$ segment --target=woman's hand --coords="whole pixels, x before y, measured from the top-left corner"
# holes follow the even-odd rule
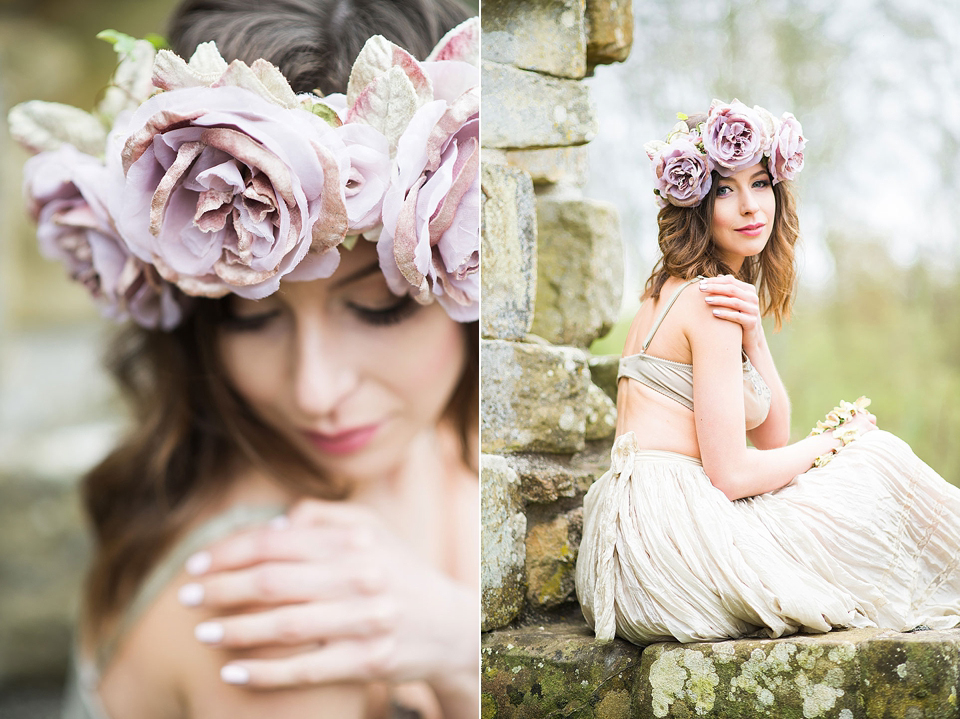
[[[225,666],[220,674],[226,682],[257,688],[277,688],[345,681],[401,681],[418,679],[442,683],[464,673],[475,678],[479,655],[476,592],[429,566],[403,547],[367,508],[341,502],[306,500],[297,504],[287,516],[269,526],[231,536],[187,560],[187,570],[198,579],[180,589],[180,602],[224,614],[220,618],[197,625],[196,636],[201,641],[228,649],[243,649],[307,645],[305,650],[288,658],[236,660]]]
[[[705,300],[713,309],[713,313],[716,317],[740,324],[743,329],[743,347],[749,356],[751,350],[759,349],[765,343],[761,321],[761,315],[756,288],[751,284],[741,281],[730,275],[707,278],[700,282],[700,289],[705,295]]]
[[[841,429],[850,428],[854,428],[859,430],[861,436],[870,431],[878,429],[876,416],[864,410],[855,413],[853,417],[848,421],[841,425]]]

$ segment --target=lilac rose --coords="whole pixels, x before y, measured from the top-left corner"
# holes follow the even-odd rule
[[[184,298],[158,276],[154,269],[133,256],[115,230],[107,203],[110,191],[117,188],[116,180],[100,160],[80,152],[70,145],[64,143],[56,150],[43,152],[29,159],[24,166],[24,189],[29,211],[38,224],[37,233],[39,246],[43,254],[64,264],[72,279],[82,283],[94,297],[105,316],[118,320],[130,317],[143,327],[170,330],[181,321]]]
[[[728,104],[713,100],[703,130],[703,145],[715,164],[715,168],[722,176],[727,177],[742,169],[759,163],[769,149],[775,122],[768,112],[758,107],[751,109],[736,99]]]
[[[802,133],[801,126],[792,113],[786,112],[782,115],[771,147],[768,168],[774,183],[784,180],[793,180],[796,174],[803,168],[804,158],[803,151],[807,142]]]
[[[410,294],[424,304],[435,298],[453,319],[463,322],[474,321],[479,317],[479,223],[480,197],[479,168],[479,88],[476,68],[466,63],[447,61],[422,64],[431,80],[435,99],[419,108],[398,141],[395,168],[383,205],[383,227],[378,243],[380,264],[391,290],[398,294]]]
[[[710,190],[712,182],[711,172],[713,168],[709,158],[697,147],[698,137],[686,134],[678,134],[673,137],[669,144],[661,145],[652,157],[656,182],[656,191],[660,198],[676,206],[689,207],[698,205]]]
[[[350,176],[350,157],[333,127],[304,109],[284,107],[240,86],[182,88],[156,95],[140,106],[117,136],[124,138],[122,153],[125,180],[118,228],[134,253],[189,295],[219,297],[231,292],[250,299],[259,299],[277,291],[281,278],[306,280],[330,276],[339,264],[338,246],[344,239],[349,223],[344,190]]]

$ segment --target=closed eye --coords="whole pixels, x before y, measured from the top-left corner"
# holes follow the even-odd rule
[[[419,304],[414,301],[412,297],[407,295],[402,297],[395,303],[383,308],[375,307],[369,307],[354,303],[347,303],[351,310],[358,316],[361,321],[374,326],[386,326],[398,324],[418,310]]]
[[[223,317],[220,322],[221,326],[227,331],[240,332],[253,332],[262,329],[281,314],[281,309],[275,309],[267,312],[250,315],[238,315],[228,314]]]

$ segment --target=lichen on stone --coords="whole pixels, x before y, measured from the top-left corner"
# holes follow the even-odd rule
[[[817,683],[809,681],[804,671],[800,671],[794,680],[799,690],[800,696],[803,702],[802,708],[804,719],[816,719],[834,707],[838,698],[844,695],[844,690],[825,683]]]
[[[652,704],[655,717],[665,717],[669,714],[672,703],[682,699],[690,702],[696,714],[701,715],[707,714],[713,709],[716,699],[715,690],[720,680],[712,660],[699,651],[688,649],[665,650],[650,668],[649,680],[652,691]]]

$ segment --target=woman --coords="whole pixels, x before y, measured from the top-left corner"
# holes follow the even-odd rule
[[[648,280],[644,302],[631,327],[619,368],[618,432],[610,470],[592,486],[584,500],[584,534],[577,565],[577,589],[584,615],[600,640],[619,636],[640,644],[663,640],[708,641],[761,633],[773,637],[800,631],[823,632],[840,627],[882,626],[903,631],[922,625],[943,629],[960,625],[960,491],[940,478],[895,437],[878,429],[864,399],[842,404],[804,440],[788,445],[789,402],[766,343],[760,317],[772,313],[778,325],[790,312],[798,224],[789,182],[802,167],[805,141],[798,122],[787,112],[778,120],[761,107],[748,108],[736,100],[729,104],[714,101],[708,114],[682,119],[664,142],[647,145],[656,173],[662,260]]]
[[[13,135],[39,154],[27,164],[25,185],[42,247],[90,289],[106,314],[135,321],[120,334],[111,363],[137,415],[132,434],[84,481],[84,499],[98,539],[79,635],[78,676],[68,698],[67,716],[104,717],[382,716],[405,709],[427,716],[476,716],[478,697],[476,412],[479,196],[476,24],[452,3],[277,2],[262,10],[227,1],[183,4],[174,19],[174,54],[113,34],[122,63],[95,117],[67,107],[30,103],[10,113]]]

